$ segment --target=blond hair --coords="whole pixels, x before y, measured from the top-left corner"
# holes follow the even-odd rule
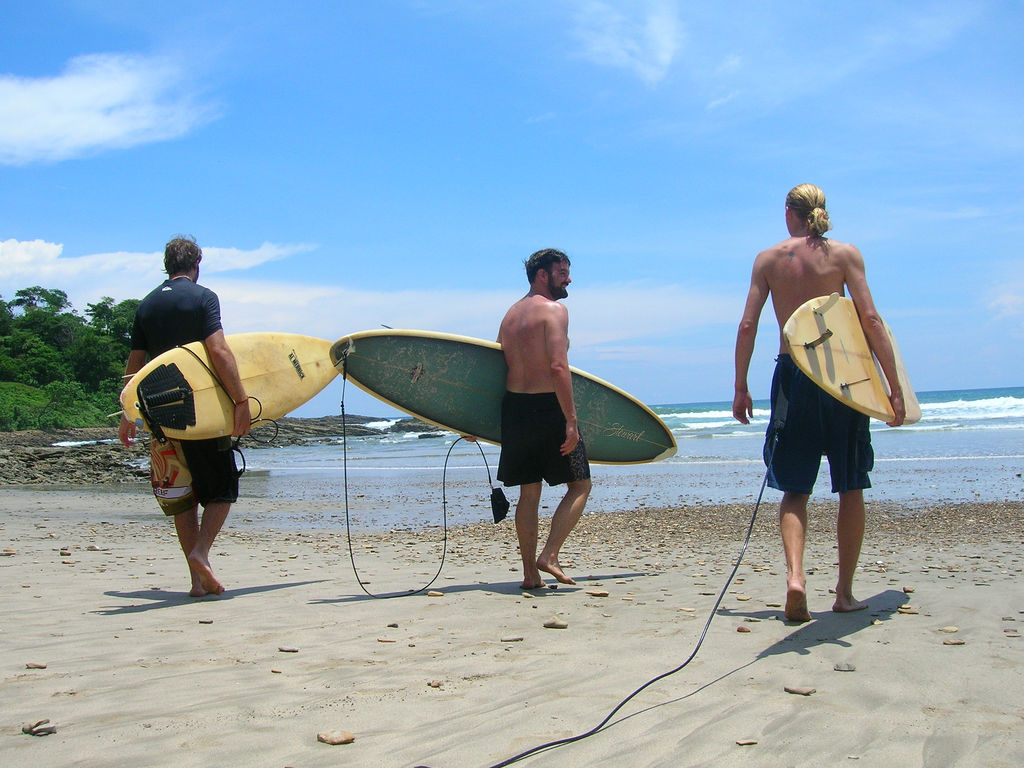
[[[829,215],[825,207],[826,201],[824,192],[818,187],[812,184],[800,184],[788,192],[785,205],[806,222],[810,234],[820,237],[824,235],[831,227]]]

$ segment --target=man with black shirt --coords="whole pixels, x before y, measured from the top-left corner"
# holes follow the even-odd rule
[[[233,437],[248,434],[251,420],[248,399],[238,373],[236,360],[226,342],[221,324],[219,301],[215,293],[197,283],[202,251],[191,237],[175,237],[165,247],[164,264],[168,279],[143,299],[136,311],[131,337],[132,349],[124,373],[129,377],[141,369],[147,361],[172,348],[196,341],[204,343],[215,373],[234,403]],[[238,495],[238,474],[229,437],[206,440],[151,440],[151,477],[154,493],[165,514],[173,517],[177,535],[191,574],[191,597],[222,593],[225,589],[214,574],[209,559],[210,549]],[[118,439],[129,448],[135,437],[136,426],[122,415]],[[203,506],[202,517],[198,511],[199,505]]]

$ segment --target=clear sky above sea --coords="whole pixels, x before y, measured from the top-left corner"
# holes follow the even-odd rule
[[[1019,245],[1024,227],[1024,6],[1018,2],[734,2],[727,5],[635,0],[383,0],[345,3],[83,0],[3,4],[0,14],[0,296],[34,285],[65,290],[78,311],[102,297],[139,298],[161,282],[162,246],[174,233],[193,233],[205,251],[201,280],[220,295],[226,332],[288,331],[328,338],[387,325],[493,338],[504,308],[527,290],[522,261],[538,247],[561,247],[572,259],[570,361],[653,404],[731,399],[735,332],[756,252],[786,237],[782,202],[792,185],[812,181],[826,191],[835,237],[860,246],[876,303],[896,333],[914,386],[922,390],[1024,385],[1024,272]],[[766,397],[778,341],[774,317],[767,307],[749,380],[754,397]],[[299,411],[308,416],[338,413],[339,383]],[[350,385],[345,409],[353,413],[389,413]]]

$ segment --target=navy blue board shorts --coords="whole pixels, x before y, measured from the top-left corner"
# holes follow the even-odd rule
[[[501,423],[502,442],[497,477],[506,486],[516,486],[547,481],[549,486],[589,479],[591,474],[582,437],[573,451],[567,456],[560,455],[560,446],[565,440],[566,422],[555,393],[530,394],[506,392],[502,400]]]
[[[874,455],[870,440],[869,419],[828,394],[798,369],[789,355],[779,355],[772,383],[771,394],[772,420],[767,431],[763,453],[766,466],[773,457],[768,473],[768,485],[780,491],[802,494],[811,494],[818,474],[822,455],[828,457],[833,494],[872,487],[868,474],[873,469]],[[772,444],[776,435],[775,418],[782,405],[781,393],[789,401],[784,426],[778,432],[779,439],[772,458]]]

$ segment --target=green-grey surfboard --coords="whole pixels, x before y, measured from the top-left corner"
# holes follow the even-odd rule
[[[346,377],[363,390],[390,405],[434,425],[496,444],[501,443],[500,414],[507,368],[500,344],[463,336],[424,331],[381,329],[347,335],[331,345],[331,362]],[[571,368],[578,423],[591,463],[632,464],[661,460],[676,454],[676,443],[668,427],[646,405],[620,389],[578,369]]]

